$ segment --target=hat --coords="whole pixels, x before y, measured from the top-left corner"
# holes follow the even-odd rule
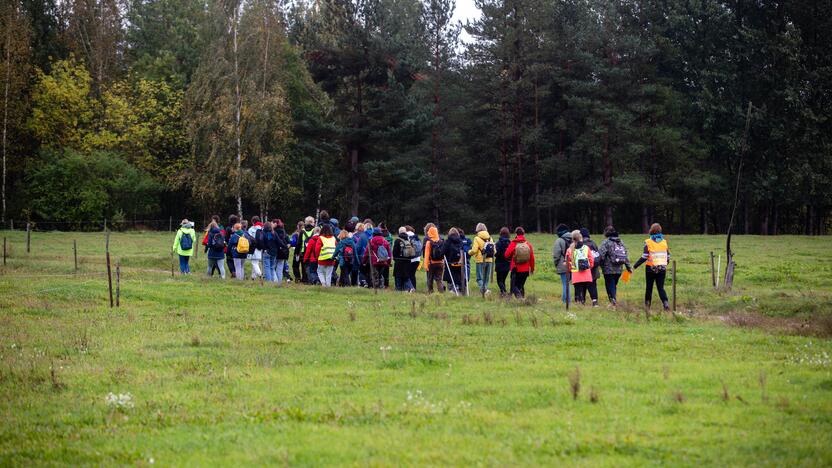
[[[360,220],[357,216],[354,216],[350,218],[350,222],[354,224],[353,225],[357,224]]]
[[[191,222],[186,218],[181,221],[181,226],[184,227],[193,227],[193,223]]]
[[[587,228],[581,228],[580,231],[583,238],[586,239],[590,238],[590,234]]]
[[[562,223],[557,226],[556,230],[558,237],[562,237],[569,232],[569,231],[568,227],[564,224],[563,225]]]
[[[330,222],[334,228],[339,226],[339,222],[338,219],[334,218],[330,218]]]

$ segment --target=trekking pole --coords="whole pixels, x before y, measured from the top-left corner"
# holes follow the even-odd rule
[[[569,310],[571,298],[570,296],[571,288],[571,271],[567,271],[566,282],[566,309]]]
[[[453,275],[450,269],[450,265],[449,264],[446,256],[443,256],[444,261],[445,265],[448,270],[449,277],[451,280],[452,286],[457,297],[458,295],[459,297],[459,291],[458,291],[453,278]]]
[[[470,267],[470,258],[467,257],[467,252],[461,252],[461,258],[465,259],[465,264],[463,270],[465,274],[464,282],[465,286],[465,296],[468,297],[469,295],[469,289]]]

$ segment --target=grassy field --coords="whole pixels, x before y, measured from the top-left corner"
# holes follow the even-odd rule
[[[539,265],[526,290],[535,297],[526,304],[467,298],[292,286],[281,288],[203,278],[204,256],[198,257],[192,277],[170,277],[170,234],[151,233],[112,234],[111,256],[122,265],[121,308],[108,308],[102,233],[33,233],[31,254],[25,253],[25,232],[6,232],[11,255],[0,276],[0,465],[67,464],[203,465],[207,464],[366,465],[645,465],[790,465],[829,466],[832,462],[832,341],[828,340],[832,298],[832,238],[736,237],[737,277],[734,293],[715,293],[710,285],[709,252],[724,248],[724,237],[670,236],[671,253],[678,262],[678,316],[656,315],[649,319],[638,312],[644,281],[641,270],[623,290],[620,310],[562,307],[550,255],[553,236],[532,235]],[[74,276],[72,243],[77,238],[81,272]],[[643,236],[624,236],[632,252],[638,250]]]

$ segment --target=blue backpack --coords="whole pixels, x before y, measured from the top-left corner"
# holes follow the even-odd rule
[[[183,232],[180,237],[179,243],[180,249],[185,251],[193,249],[193,238],[190,233]]]

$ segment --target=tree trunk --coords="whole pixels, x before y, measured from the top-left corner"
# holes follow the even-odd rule
[[[609,152],[610,138],[608,124],[605,128],[603,139],[603,183],[606,194],[609,197],[612,191],[612,180],[613,174],[612,167],[612,163]],[[613,226],[613,206],[609,200],[605,203],[604,220],[605,226]]]
[[[642,208],[642,232],[646,233],[649,232],[650,224],[650,219],[649,208],[646,204]]]
[[[808,235],[815,235],[814,221],[814,217],[815,219],[813,207],[810,203],[806,208],[806,214],[807,212],[806,218],[807,222],[806,223],[806,229],[805,233]]]
[[[441,46],[439,36],[439,31],[434,44],[434,80],[433,99],[434,103],[433,116],[434,120],[433,124],[431,140],[432,156],[431,172],[433,180],[432,192],[433,218],[436,223],[440,223],[439,196],[439,136],[438,119],[440,115],[440,83],[441,77],[440,58]]]
[[[535,186],[534,189],[535,210],[536,226],[536,232],[542,232],[541,218],[540,197],[540,177],[539,154],[539,142],[535,140],[534,157]],[[539,125],[539,104],[537,80],[535,80],[534,89],[534,104],[535,126],[537,132]]]
[[[350,163],[351,185],[351,195],[350,208],[352,216],[357,216],[359,207],[360,196],[359,195],[360,182],[359,171],[359,151],[357,147],[352,147],[350,150]]]
[[[703,236],[708,234],[708,230],[707,209],[705,204],[700,204],[700,223]]]
[[[762,211],[762,214],[760,228],[760,235],[768,235],[769,227],[769,211],[768,206],[765,206]]]
[[[12,29],[10,26],[11,20],[7,21],[6,30],[5,63],[6,71],[4,91],[3,123],[2,136],[2,215],[0,215],[0,223],[5,223],[6,215],[6,191],[7,169],[7,133],[8,117],[9,95],[11,76],[11,65],[10,54]]]
[[[772,205],[772,211],[773,213],[771,230],[772,228],[772,235],[778,235],[779,213],[778,206],[775,201]]]
[[[234,72],[235,92],[235,120],[234,125],[236,150],[237,180],[236,194],[238,215],[243,219],[242,204],[242,161],[241,138],[241,115],[242,99],[240,86],[239,65],[238,42],[239,5],[235,5],[233,16],[233,25],[232,29],[233,43]]]

